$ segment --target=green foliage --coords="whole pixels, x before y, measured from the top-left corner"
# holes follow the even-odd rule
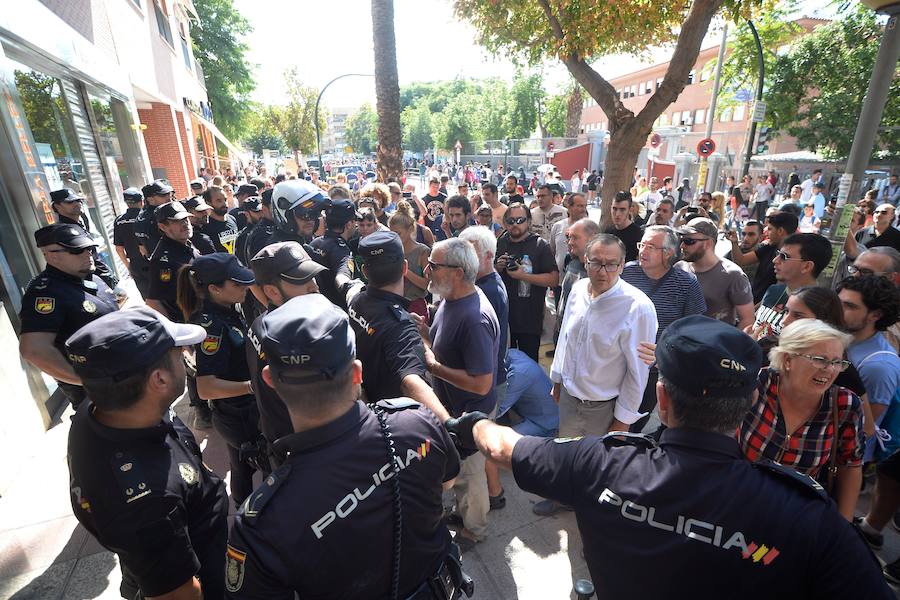
[[[64,123],[68,121],[60,116],[67,114],[67,108],[60,92],[57,79],[35,71],[14,70],[15,84],[28,122],[36,143],[49,143],[54,155],[58,157],[63,156],[71,156],[71,151],[67,146],[67,141],[63,136],[63,132],[58,123]]]
[[[560,137],[564,136],[566,128],[566,121],[568,98],[568,93],[565,93],[552,96],[547,102],[545,115],[543,119],[546,137]]]
[[[284,76],[290,103],[284,108],[280,119],[276,120],[278,132],[291,150],[305,154],[316,152],[315,119],[314,121],[315,105],[319,90],[303,84],[300,80],[296,66],[285,70]],[[320,131],[324,134],[326,126],[325,111],[320,108],[319,121]]]
[[[377,115],[370,104],[364,103],[358,110],[347,118],[346,125],[346,138],[347,142],[352,148],[354,153],[359,153],[368,154],[375,151],[377,139]]]
[[[518,69],[510,91],[509,114],[509,135],[513,138],[525,138],[530,136],[537,126],[539,108],[543,103],[546,95],[541,86],[541,76],[538,72],[527,74]]]
[[[245,56],[248,46],[243,40],[252,33],[252,26],[233,5],[232,0],[195,0],[194,4],[200,19],[193,24],[190,32],[196,61],[202,66],[208,96],[217,127],[228,137],[234,139],[240,138],[246,126],[245,105],[256,84],[250,73],[255,66],[246,62]]]
[[[425,103],[415,106],[407,106],[401,114],[402,136],[405,148],[413,152],[425,152],[433,147],[432,130],[432,114]]]
[[[848,156],[855,133],[855,123],[861,111],[870,76],[873,70],[883,29],[872,11],[859,7],[842,15],[840,19],[816,29],[813,33],[798,40],[788,53],[776,59],[765,97],[768,103],[767,122],[773,129],[796,137],[801,148],[819,152],[828,158],[841,159]],[[900,146],[900,77],[894,76],[876,140],[875,152],[898,154]]]

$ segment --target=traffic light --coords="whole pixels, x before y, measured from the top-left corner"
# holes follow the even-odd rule
[[[767,152],[769,148],[768,143],[769,138],[772,136],[772,130],[768,127],[764,126],[759,129],[757,142],[755,150],[755,154],[759,155]]]

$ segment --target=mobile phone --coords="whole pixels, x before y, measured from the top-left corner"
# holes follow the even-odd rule
[[[407,199],[412,197],[412,192],[408,191],[403,191],[402,193],[402,197]]]

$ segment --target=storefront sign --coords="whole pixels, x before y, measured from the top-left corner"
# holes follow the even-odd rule
[[[37,197],[39,210],[43,213],[45,223],[52,223],[54,219],[49,200],[49,192],[46,187],[45,180],[43,176],[43,167],[37,163],[29,138],[29,134],[23,118],[17,107],[17,103],[5,85],[2,92],[4,103],[15,131],[18,144],[18,154],[24,162],[24,169],[26,177],[32,182],[32,191]]]

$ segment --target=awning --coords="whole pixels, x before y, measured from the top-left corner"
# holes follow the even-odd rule
[[[238,158],[244,163],[249,163],[249,153],[232,143],[228,138],[223,135],[213,123],[192,112],[192,116],[202,125],[208,129],[212,133],[214,137],[221,141],[226,148],[228,148],[230,154]]]

